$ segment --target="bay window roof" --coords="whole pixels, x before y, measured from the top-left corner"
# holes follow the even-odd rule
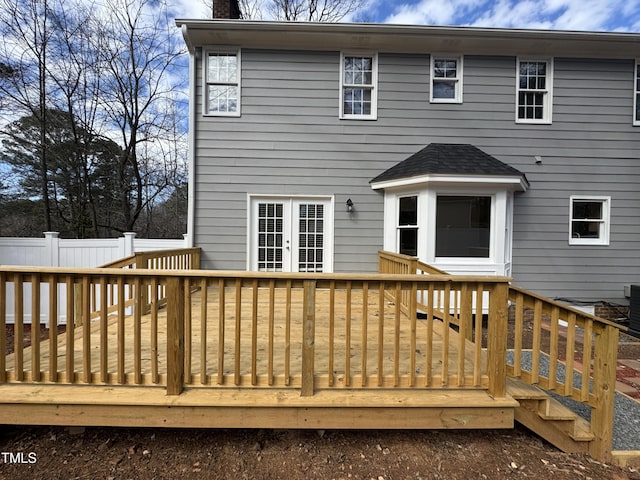
[[[526,190],[529,185],[525,175],[521,172],[472,145],[466,144],[451,144],[431,143],[421,150],[385,171],[370,181],[372,188],[377,189],[389,188],[409,185],[435,183],[466,184],[503,185],[510,190]]]

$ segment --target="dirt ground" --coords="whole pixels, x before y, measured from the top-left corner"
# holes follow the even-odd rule
[[[519,425],[514,430],[460,431],[331,431],[154,429],[0,426],[0,480],[77,479],[141,480],[162,479],[384,479],[499,479],[524,478],[640,480],[639,469],[614,467],[597,462],[586,456],[564,454]],[[620,344],[620,358],[640,359],[640,342],[626,336]],[[8,331],[8,345],[13,345],[12,332]]]
[[[135,479],[139,480],[164,479],[375,479],[472,479],[551,478],[555,480],[594,479],[640,479],[640,473],[634,470],[613,467],[598,463],[585,456],[563,454],[522,428],[502,431],[339,431],[203,430],[127,429],[103,428],[72,429],[41,427],[5,427],[0,436],[0,452],[23,452],[23,464],[0,463],[0,480]]]

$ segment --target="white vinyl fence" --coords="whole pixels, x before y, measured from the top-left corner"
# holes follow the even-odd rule
[[[0,271],[3,265],[42,266],[55,266],[75,268],[91,268],[100,266],[131,255],[136,252],[156,250],[184,248],[188,247],[186,238],[181,240],[153,239],[135,239],[135,233],[124,233],[123,237],[108,239],[60,239],[58,232],[45,232],[43,238],[0,237]],[[6,298],[0,300],[7,303],[6,323],[14,323],[15,299],[13,284],[7,284]],[[48,324],[48,305],[44,301],[40,307],[40,323]],[[30,302],[24,301],[24,323],[31,323],[32,319]],[[66,302],[59,301],[59,323],[66,323]],[[24,284],[24,299],[30,298],[30,284]],[[48,295],[48,284],[40,284],[43,290],[42,299],[46,299]],[[59,299],[64,299],[66,295],[66,288],[60,285]]]

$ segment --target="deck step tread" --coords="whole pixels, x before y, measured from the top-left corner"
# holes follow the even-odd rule
[[[540,405],[539,413],[542,418],[547,420],[570,421],[575,421],[578,415],[565,406],[548,396],[548,400],[544,402],[544,406]]]
[[[507,393],[515,399],[530,400],[544,400],[550,396],[538,387],[513,378],[507,378]]]
[[[507,391],[510,396],[521,402],[521,407],[535,412],[535,416],[539,418],[540,429],[532,428],[534,425],[526,425],[544,436],[543,432],[551,428],[556,429],[557,432],[562,432],[575,442],[590,442],[596,437],[590,432],[590,423],[567,407],[559,402],[542,389],[510,377],[507,381]],[[530,417],[527,415],[516,415],[523,420]],[[543,427],[544,423],[548,427]]]

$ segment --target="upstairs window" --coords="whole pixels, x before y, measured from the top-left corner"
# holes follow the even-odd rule
[[[354,55],[342,54],[341,69],[340,114],[340,118],[349,119],[376,119],[377,113],[377,55]]]
[[[570,196],[570,234],[569,245],[609,245],[610,215],[610,197],[600,197]]]
[[[431,86],[430,101],[436,103],[462,103],[462,75],[463,61],[462,57],[451,57],[431,56]]]
[[[636,61],[635,69],[634,84],[634,125],[640,125],[640,61]]]
[[[230,116],[240,116],[240,51],[231,51],[229,52],[206,52],[205,85],[204,100],[205,98],[204,115]]]
[[[516,121],[522,123],[551,123],[552,93],[553,63],[551,60],[533,60],[519,59],[517,62],[517,98]]]

